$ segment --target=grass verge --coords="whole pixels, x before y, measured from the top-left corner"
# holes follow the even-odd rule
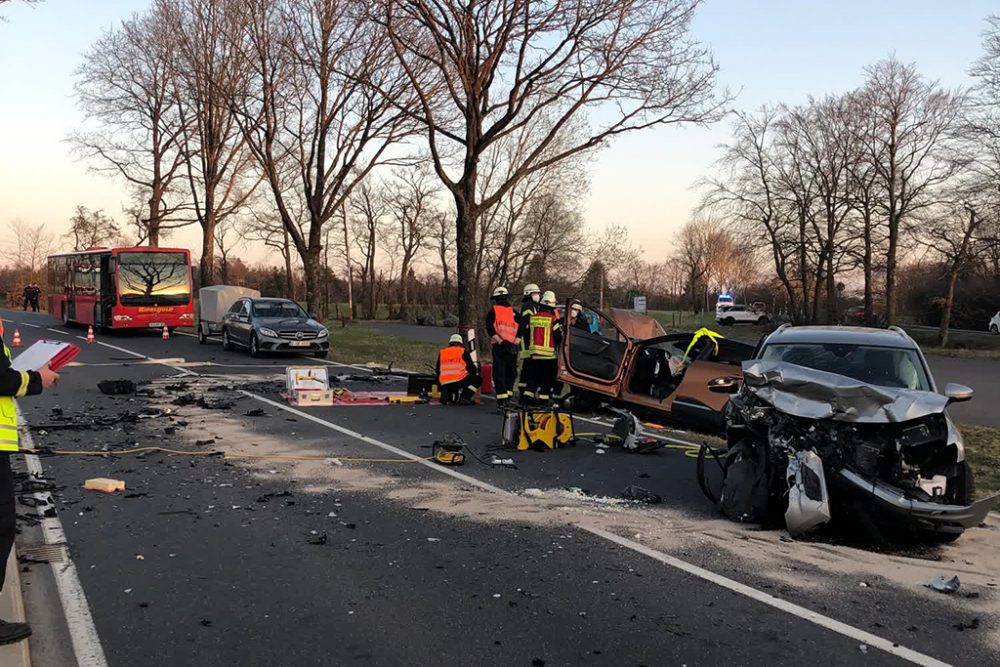
[[[966,457],[973,471],[977,497],[984,497],[1000,489],[1000,428],[967,424],[963,424],[958,427],[963,436],[966,450]]]
[[[339,322],[328,322],[327,326],[330,333],[330,358],[335,361],[357,364],[371,362],[421,372],[432,372],[440,345],[408,340],[402,338],[383,334],[364,323],[348,323],[345,327]]]

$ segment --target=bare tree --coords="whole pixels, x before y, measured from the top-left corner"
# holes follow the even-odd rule
[[[11,241],[7,249],[8,256],[13,265],[22,275],[24,281],[39,280],[46,266],[48,256],[52,251],[55,245],[54,238],[45,228],[44,224],[33,226],[18,219],[10,222],[10,233]]]
[[[93,247],[118,245],[122,239],[122,235],[118,226],[111,217],[104,214],[102,210],[88,210],[85,206],[77,205],[74,215],[70,219],[70,230],[64,237],[73,244],[73,250],[83,250]]]
[[[120,177],[143,193],[146,211],[139,220],[150,245],[159,245],[161,231],[168,226],[178,226],[190,221],[175,221],[174,216],[185,207],[175,192],[175,179],[182,177],[183,153],[181,145],[185,130],[179,113],[174,74],[176,68],[174,47],[166,37],[168,31],[160,15],[153,13],[142,16],[135,16],[103,34],[84,56],[84,64],[77,70],[76,97],[85,118],[98,126],[92,131],[75,133],[69,137],[78,155],[91,160],[94,170]]]
[[[801,321],[803,315],[796,285],[794,261],[797,254],[796,226],[791,216],[787,215],[778,185],[780,172],[772,146],[774,129],[779,113],[777,109],[765,107],[755,114],[737,114],[733,126],[734,137],[732,142],[724,147],[724,152],[718,163],[721,175],[701,182],[706,191],[700,210],[702,215],[714,213],[730,222],[736,233],[765,251],[771,258],[774,269],[788,300],[789,310],[794,321]]]
[[[385,195],[388,212],[392,225],[386,225],[383,231],[384,246],[388,254],[399,259],[400,300],[401,311],[405,312],[410,305],[410,289],[413,267],[424,249],[436,211],[434,199],[437,189],[436,178],[426,164],[416,168],[394,169],[394,180],[389,183]]]
[[[179,139],[191,198],[193,215],[202,229],[202,247],[200,263],[200,278],[202,286],[213,285],[216,266],[214,251],[217,244],[216,227],[243,208],[260,182],[260,176],[249,174],[254,163],[229,103],[231,91],[243,83],[240,56],[232,36],[238,29],[239,16],[234,4],[217,0],[158,0],[154,12],[161,17],[159,23],[169,31],[167,37],[177,49],[172,75],[178,91],[178,111],[184,131]]]
[[[366,319],[376,319],[379,289],[376,261],[380,231],[388,210],[386,194],[383,186],[377,186],[370,183],[362,183],[349,203],[350,212],[355,230],[354,242],[361,255],[361,283]]]
[[[895,322],[897,306],[896,279],[901,234],[910,217],[934,202],[931,193],[953,175],[957,163],[941,158],[950,134],[954,130],[962,108],[961,95],[924,80],[914,65],[901,63],[893,57],[866,68],[866,82],[860,94],[864,105],[876,119],[875,131],[867,148],[868,156],[878,176],[879,185],[883,192],[880,204],[885,221],[887,242],[885,274],[886,304],[885,316],[889,325]]]
[[[998,209],[996,197],[992,196],[992,202],[973,197],[965,198],[961,203],[951,202],[927,209],[926,219],[921,225],[919,239],[941,257],[946,271],[946,291],[942,304],[942,312],[937,343],[942,347],[947,346],[956,286],[961,273],[969,268],[985,252],[986,246],[979,234],[987,218],[983,213],[982,208],[992,209],[993,215]]]
[[[708,51],[688,38],[688,28],[698,0],[560,0],[462,3],[455,0],[380,0],[376,17],[387,26],[393,48],[421,102],[417,116],[425,126],[435,170],[455,202],[459,317],[462,330],[475,325],[479,297],[475,264],[477,228],[482,213],[497,204],[520,179],[576,154],[599,146],[617,135],[666,123],[707,122],[716,119],[719,107],[712,96],[716,69]],[[544,120],[549,129],[520,160],[509,176],[485,194],[478,188],[480,165],[491,145]],[[572,121],[592,111],[590,131],[567,136]],[[548,150],[556,141],[565,141],[564,148],[553,154]]]
[[[304,265],[307,303],[312,310],[319,294],[324,227],[353,191],[378,165],[407,163],[388,149],[406,138],[413,128],[407,101],[413,97],[412,89],[392,55],[384,29],[369,18],[365,3],[360,0],[251,0],[239,4],[243,9],[239,42],[244,84],[232,92],[231,102],[247,145],[265,175],[281,221]],[[294,209],[298,200],[304,205],[301,214]],[[301,219],[306,222],[305,230],[297,223]]]
[[[230,275],[230,256],[233,251],[243,245],[244,239],[240,233],[240,225],[238,219],[232,216],[226,216],[217,222],[213,235],[214,250],[217,257],[218,273],[223,284],[228,284]],[[200,276],[202,287],[211,283],[204,283],[204,277]],[[201,261],[202,267],[205,262]]]

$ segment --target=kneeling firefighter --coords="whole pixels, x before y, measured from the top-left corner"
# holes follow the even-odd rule
[[[556,312],[556,297],[553,291],[546,291],[542,296],[538,311],[528,318],[528,350],[531,362],[529,376],[527,380],[526,395],[540,402],[548,402],[552,397],[553,388],[556,382],[558,368],[557,351],[561,342],[563,326]]]
[[[441,394],[441,403],[471,404],[481,382],[477,368],[464,344],[462,337],[458,334],[454,334],[450,337],[448,346],[443,348],[439,352],[436,371]]]
[[[518,348],[518,327],[514,310],[509,303],[509,294],[507,289],[501,286],[494,290],[492,296],[493,304],[486,317],[485,327],[491,343],[493,378],[495,394],[499,407],[503,407],[513,396],[513,388],[517,372]]]

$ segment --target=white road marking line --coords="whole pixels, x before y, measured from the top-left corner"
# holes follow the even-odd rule
[[[51,562],[50,564],[65,617],[78,667],[107,667],[107,662],[75,565],[67,552],[64,563]],[[36,507],[44,539],[47,544],[68,544],[61,521],[58,517],[45,517],[44,512],[49,505]],[[25,454],[24,459],[30,476],[41,478],[44,473],[38,456]],[[29,448],[35,448],[30,433],[26,430],[20,436]],[[38,492],[31,494],[36,498],[51,498],[50,494]]]
[[[448,475],[461,481],[492,493],[504,495],[511,495],[508,491],[473,477],[442,466],[407,451],[312,415],[248,391],[238,390],[241,394],[310,421],[353,438],[376,446],[397,455],[417,462],[437,472]]]
[[[852,639],[857,640],[923,667],[951,667],[946,663],[878,636],[763,592],[713,572],[606,531],[574,523],[577,528],[671,566],[749,598],[758,601]],[[502,495],[510,495],[510,492],[470,476],[435,464],[407,451],[264,397],[245,390],[238,390],[243,395],[366,443],[371,444],[405,458],[416,461],[428,468],[484,490]],[[649,434],[654,437],[686,445],[696,445],[687,441]],[[140,357],[149,358],[144,355],[110,345],[105,346]],[[587,418],[580,418],[586,421],[607,426],[607,423]],[[190,371],[170,367],[190,375],[199,375]],[[365,367],[336,364],[369,370]],[[89,613],[84,598],[84,609]],[[79,667],[91,667],[82,663]],[[97,667],[102,663],[93,663]]]
[[[24,326],[26,326],[34,328],[43,328],[43,326],[41,325],[32,324],[27,322],[21,322],[20,324]],[[16,322],[15,325],[17,324]]]
[[[578,528],[670,566],[749,598],[788,613],[854,640],[861,642],[923,667],[949,667],[948,663],[907,648],[886,639],[774,596],[682,560],[602,529],[577,524]]]
[[[198,375],[187,369],[173,365],[169,362],[176,362],[176,359],[158,359],[124,348],[106,343],[96,339],[93,344],[97,344],[110,349],[142,359],[147,360],[152,363],[166,366],[183,374],[192,375]],[[76,336],[77,339],[85,341],[87,340],[86,336]]]

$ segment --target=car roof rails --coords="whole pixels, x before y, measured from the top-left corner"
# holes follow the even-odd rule
[[[895,325],[891,325],[887,327],[887,329],[896,333],[905,338],[909,338],[908,334],[900,327]]]
[[[784,330],[784,329],[792,327],[791,323],[785,322],[787,323],[783,323],[776,328],[773,333],[776,333]]]

